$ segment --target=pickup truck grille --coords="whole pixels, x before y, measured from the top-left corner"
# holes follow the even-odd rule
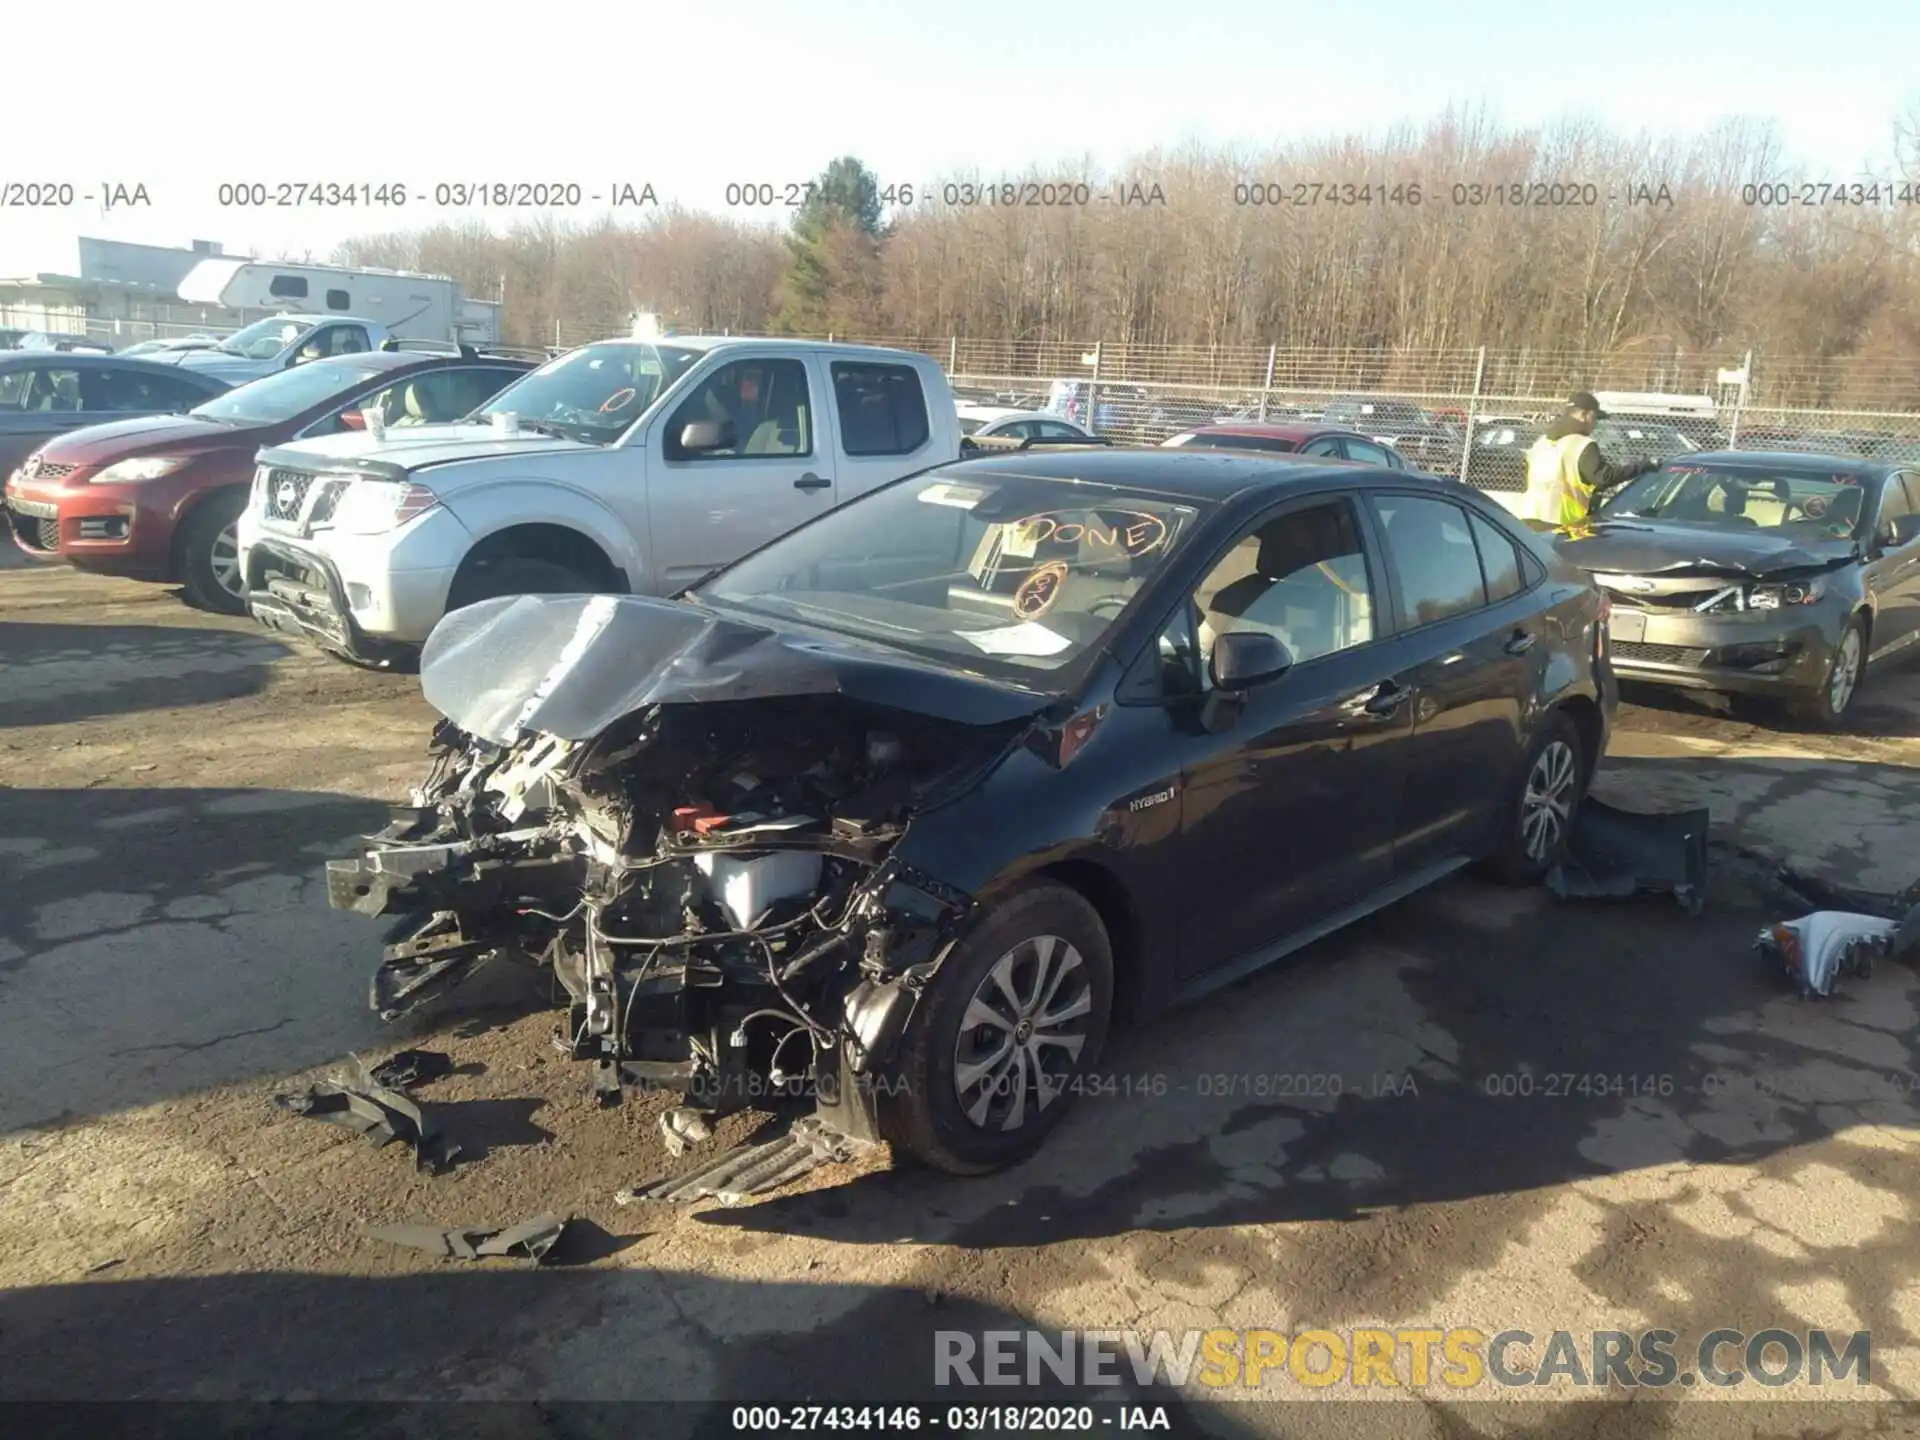
[[[298,522],[308,492],[316,477],[289,470],[275,468],[266,473],[264,491],[264,514],[267,519],[289,524]]]

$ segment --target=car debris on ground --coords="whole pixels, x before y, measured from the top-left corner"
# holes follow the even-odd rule
[[[752,1196],[770,1191],[823,1165],[849,1162],[873,1147],[872,1141],[842,1133],[815,1114],[798,1118],[786,1133],[772,1140],[738,1146],[689,1171],[647,1185],[631,1187],[615,1194],[616,1204],[627,1205],[642,1199],[689,1203],[713,1197],[730,1206]]]
[[[357,1133],[379,1149],[399,1138],[411,1146],[418,1169],[435,1174],[450,1167],[461,1148],[434,1128],[417,1103],[402,1089],[382,1082],[355,1056],[346,1074],[312,1083],[303,1094],[276,1094],[273,1102],[281,1109],[298,1116],[320,1120]],[[390,1061],[379,1069],[386,1070],[394,1064]]]
[[[1704,910],[1711,813],[1704,809],[1656,814],[1625,811],[1587,795],[1577,811],[1564,859],[1546,876],[1545,884],[1554,895],[1566,899],[1621,898],[1652,894],[1671,894],[1692,915]]]
[[[571,1220],[548,1213],[511,1226],[494,1229],[472,1228],[439,1229],[425,1224],[394,1224],[366,1226],[367,1236],[405,1247],[425,1250],[444,1258],[473,1260],[496,1257],[523,1258],[542,1264]]]
[[[1779,923],[1764,928],[1755,939],[1755,950],[1787,971],[1803,997],[1832,995],[1839,979],[1846,976],[1870,977],[1874,959],[1887,956],[1896,927],[1893,921],[1874,916],[1834,911],[1819,911],[1790,922]]]
[[[383,1086],[404,1091],[412,1086],[430,1083],[451,1074],[454,1068],[450,1057],[443,1052],[413,1049],[398,1052],[369,1071],[372,1080]]]

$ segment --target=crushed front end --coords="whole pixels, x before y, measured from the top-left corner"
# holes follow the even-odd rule
[[[435,732],[430,775],[361,855],[328,864],[330,904],[394,921],[371,998],[385,1019],[413,1010],[491,960],[515,958],[551,968],[570,1010],[555,1039],[573,1058],[590,1063],[601,1099],[615,1104],[630,1084],[681,1091],[689,1107],[714,1114],[810,1094],[845,1132],[873,1139],[873,1083],[970,907],[969,899],[902,865],[893,854],[915,813],[974,783],[1022,726],[964,724],[827,693],[648,705],[579,742],[536,731],[494,744],[444,720]]]

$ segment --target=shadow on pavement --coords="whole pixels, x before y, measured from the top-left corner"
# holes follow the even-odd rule
[[[1884,739],[1920,738],[1920,706],[1913,703],[1920,692],[1920,675],[1911,661],[1875,670],[1863,681],[1851,708],[1837,727],[1827,731],[1795,718],[1781,706],[1759,700],[1731,698],[1711,693],[1622,680],[1621,699],[1640,713],[1629,716],[1623,728],[1664,733],[1714,733],[1727,723],[1752,727],[1762,735],[1775,735],[1784,739],[1818,737],[1841,741],[1850,736]]]
[[[1888,1407],[1812,1403],[1679,1406],[1649,1391],[1632,1404],[1499,1398],[1490,1383],[1469,1398],[1434,1384],[1398,1405],[1334,1390],[1310,1400],[1277,1401],[1242,1386],[1174,1388],[1163,1370],[1139,1373],[1124,1346],[1110,1342],[1109,1383],[1064,1379],[1013,1351],[1015,1384],[935,1383],[941,1332],[969,1337],[978,1382],[989,1335],[1037,1331],[1058,1351],[1060,1327],[997,1305],[948,1296],[935,1306],[914,1286],[744,1282],[685,1272],[507,1267],[375,1278],[277,1273],[52,1285],[0,1292],[0,1396],[22,1435],[105,1437],[332,1437],[496,1436],[501,1440],[714,1440],[727,1435],[837,1432],[833,1423],[742,1422],[735,1406],[922,1407],[918,1425],[845,1426],[869,1433],[1112,1435],[1165,1412],[1152,1433],[1221,1439],[1381,1436],[1433,1440],[1487,1433],[1528,1440],[1577,1434],[1609,1440],[1676,1435],[1833,1434],[1842,1415],[1867,1425]],[[1090,1427],[1071,1415],[1013,1423],[1010,1407],[1095,1407]],[[1127,1427],[1118,1412],[1135,1406],[1141,1420]],[[1108,1328],[1099,1317],[1074,1317],[1074,1323]]]
[[[291,653],[286,646],[263,635],[222,629],[155,626],[49,624],[0,620],[0,729],[23,729],[101,717],[213,704],[257,694],[266,687],[273,664]]]
[[[0,1130],[134,1107],[207,1086],[338,1060],[355,1045],[391,1043],[367,1008],[367,974],[377,958],[378,929],[364,920],[326,907],[323,861],[338,845],[383,823],[384,807],[351,796],[292,790],[127,788],[0,790],[0,979]],[[511,1125],[500,1143],[524,1143],[524,1125]]]

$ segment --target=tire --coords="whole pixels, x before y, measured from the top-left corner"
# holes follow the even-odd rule
[[[247,491],[237,489],[219,492],[195,507],[182,524],[178,541],[179,572],[186,598],[196,608],[221,614],[242,615],[247,613],[244,579],[239,570],[236,525],[247,504]]]
[[[1538,884],[1564,855],[1569,835],[1593,769],[1577,726],[1564,711],[1555,710],[1545,719],[1508,786],[1503,806],[1498,847],[1485,867],[1492,878],[1510,885]],[[1557,796],[1557,805],[1546,800]]]
[[[1826,676],[1819,690],[1788,703],[1787,712],[1794,720],[1821,729],[1834,729],[1843,722],[1857,696],[1866,665],[1866,629],[1859,617],[1851,618],[1836,641]]]
[[[449,594],[447,609],[452,611],[484,600],[522,594],[569,594],[592,593],[602,588],[567,566],[536,558],[507,555],[470,562],[462,568]]]
[[[1003,1168],[1031,1156],[1070,1109],[1075,1093],[1070,1081],[1088,1073],[1103,1049],[1112,1007],[1113,973],[1110,942],[1096,911],[1079,893],[1058,884],[1043,883],[1018,891],[990,911],[947,957],[914,1016],[885,1084],[877,1086],[880,1130],[898,1153],[953,1175],[979,1175]],[[1045,1014],[1068,1009],[1059,1033],[1077,1033],[1078,1051],[1059,1044],[1011,1045],[1012,1067],[992,1071],[1001,1081],[982,1080],[961,1094],[960,1066],[989,1060],[997,1046],[991,1037],[1009,1032],[1006,1020],[1040,1007],[1012,1005],[995,987],[996,970],[1009,978],[1015,997],[1031,1001],[1056,998]],[[1033,1064],[1045,1064],[1054,1087],[1037,1105]],[[978,1000],[1001,1019],[962,1027]],[[1049,952],[1051,988],[1043,988],[1036,970],[1042,948]]]

